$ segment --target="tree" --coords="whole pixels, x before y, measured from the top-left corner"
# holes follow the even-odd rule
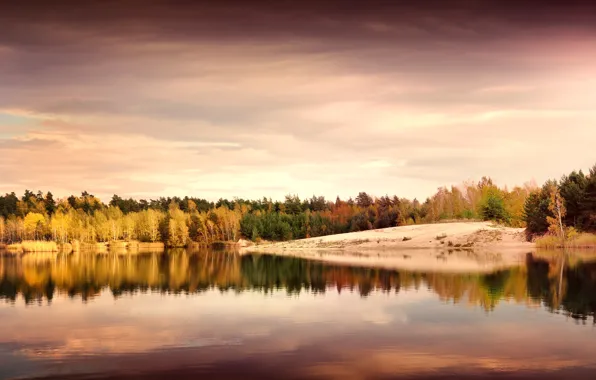
[[[188,244],[189,234],[186,215],[180,210],[177,202],[171,202],[168,213],[167,234],[167,245],[170,247],[184,247]]]
[[[547,221],[549,224],[549,232],[555,235],[558,235],[563,242],[565,238],[565,230],[562,221],[566,214],[565,207],[558,187],[555,182],[550,188],[549,191],[549,211],[555,216],[553,217],[547,216]]]
[[[5,221],[3,217],[1,215],[0,218],[0,243],[6,242],[5,241],[5,229],[6,231]]]
[[[52,216],[54,213],[56,209],[56,203],[51,192],[47,192],[46,196],[45,197],[45,209],[47,213],[48,216]]]
[[[9,194],[5,194],[5,196],[0,196],[0,216],[3,216],[6,220],[9,216],[17,214],[17,208],[18,198],[14,192]]]
[[[285,213],[292,215],[296,215],[302,212],[302,204],[299,197],[296,195],[287,195],[285,196],[284,207]]]
[[[370,207],[373,203],[373,200],[371,196],[370,196],[365,192],[360,192],[356,198],[356,202],[357,206],[364,208]]]
[[[159,212],[151,209],[146,211],[147,219],[147,229],[150,242],[155,242],[159,241],[161,237],[159,231],[159,226],[163,217]]]
[[[321,196],[316,197],[318,196],[313,195],[313,196],[309,201],[309,202],[308,206],[311,211],[323,211],[327,208],[327,204],[325,200],[325,197]]]
[[[580,213],[582,220],[582,228],[587,231],[592,231],[596,230],[596,165],[590,169],[590,172],[585,189],[584,197],[580,204]]]
[[[481,214],[484,220],[492,220],[502,222],[508,222],[510,218],[508,213],[506,209],[503,197],[497,189],[490,189],[487,193],[483,199],[480,206],[481,210]]]
[[[524,205],[524,210],[523,219],[526,224],[526,231],[529,238],[533,235],[547,233],[549,224],[547,218],[550,214],[548,197],[545,197],[544,190],[534,191],[528,196]]]
[[[54,241],[61,243],[65,243],[69,241],[69,236],[70,214],[59,211],[55,212],[51,218],[50,225],[52,236]]]
[[[46,221],[44,215],[37,213],[31,212],[26,215],[23,221],[23,225],[25,230],[25,235],[27,239],[38,240],[44,237],[44,229]]]
[[[368,215],[365,211],[361,211],[352,218],[350,225],[350,231],[361,231],[368,230],[372,229],[372,225],[369,220]]]
[[[559,187],[561,196],[564,201],[564,206],[567,212],[566,216],[564,217],[563,222],[566,225],[581,229],[583,225],[582,205],[585,201],[586,193],[586,188],[588,184],[588,179],[581,170],[578,172],[573,171],[569,176],[562,176]]]

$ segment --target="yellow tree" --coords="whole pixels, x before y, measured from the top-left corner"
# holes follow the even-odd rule
[[[23,224],[25,232],[25,237],[28,239],[37,240],[43,237],[43,232],[45,224],[45,216],[39,213],[31,212],[24,217]]]
[[[50,224],[51,227],[53,240],[63,243],[69,242],[69,232],[70,218],[70,214],[58,211],[54,213],[51,219]]]
[[[99,211],[94,214],[93,219],[93,223],[95,227],[95,231],[97,239],[102,242],[109,241],[111,236],[111,226],[110,221],[104,212]]]
[[[106,212],[109,223],[110,236],[112,241],[118,240],[122,237],[122,233],[123,215],[122,211],[117,207],[110,206]]]
[[[516,186],[509,192],[505,192],[504,200],[506,209],[511,217],[511,226],[516,227],[525,227],[525,224],[523,220],[524,216],[524,207],[526,200],[530,193],[529,187],[523,187]]]
[[[134,240],[136,237],[135,233],[136,229],[136,225],[138,221],[138,213],[129,213],[125,215],[124,214],[122,222],[123,234],[124,239],[129,240]]]
[[[161,213],[155,210],[151,209],[147,211],[147,225],[149,234],[149,238],[151,242],[156,242],[161,238],[159,230],[159,226],[164,217]]]
[[[5,228],[6,230],[4,218],[1,215],[0,218],[0,243],[1,243],[5,241]]]
[[[189,231],[187,221],[187,215],[182,212],[179,208],[178,204],[173,202],[170,205],[168,213],[169,213],[168,226],[168,234],[167,245],[170,247],[183,247],[187,245],[189,238]]]

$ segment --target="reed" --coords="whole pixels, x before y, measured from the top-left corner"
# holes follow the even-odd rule
[[[564,244],[558,236],[550,235],[546,235],[539,238],[535,240],[536,247],[548,249],[549,248],[573,248],[577,249],[590,248],[596,248],[596,234],[586,233],[580,233],[570,238],[566,239]]]
[[[53,241],[23,241],[21,244],[22,251],[25,253],[34,252],[59,252],[58,245]]]
[[[6,250],[9,252],[14,253],[21,253],[23,252],[22,248],[22,244],[18,243],[14,243],[6,246]]]

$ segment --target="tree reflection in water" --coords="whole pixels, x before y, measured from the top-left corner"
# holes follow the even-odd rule
[[[0,298],[14,302],[21,296],[26,303],[51,301],[57,293],[80,298],[85,302],[108,288],[115,297],[138,292],[151,292],[195,294],[211,289],[239,292],[250,290],[267,293],[281,289],[292,295],[308,292],[315,293],[357,291],[363,298],[372,292],[398,293],[403,290],[425,287],[433,291],[445,302],[478,305],[488,312],[495,310],[500,302],[512,301],[530,306],[542,306],[553,313],[563,313],[579,321],[593,320],[596,307],[596,262],[570,262],[569,256],[556,256],[549,260],[537,258],[528,253],[525,265],[487,274],[471,273],[472,274],[409,271],[341,265],[290,257],[267,255],[240,255],[223,252],[210,252],[190,253],[184,251],[173,250],[167,253],[139,255],[110,255],[76,254],[53,257],[34,255],[0,257]]]

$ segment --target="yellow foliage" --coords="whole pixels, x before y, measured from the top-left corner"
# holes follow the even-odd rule
[[[45,225],[45,216],[39,213],[31,212],[25,216],[23,223],[26,236],[29,238],[36,239],[38,234],[41,234],[43,229]]]

